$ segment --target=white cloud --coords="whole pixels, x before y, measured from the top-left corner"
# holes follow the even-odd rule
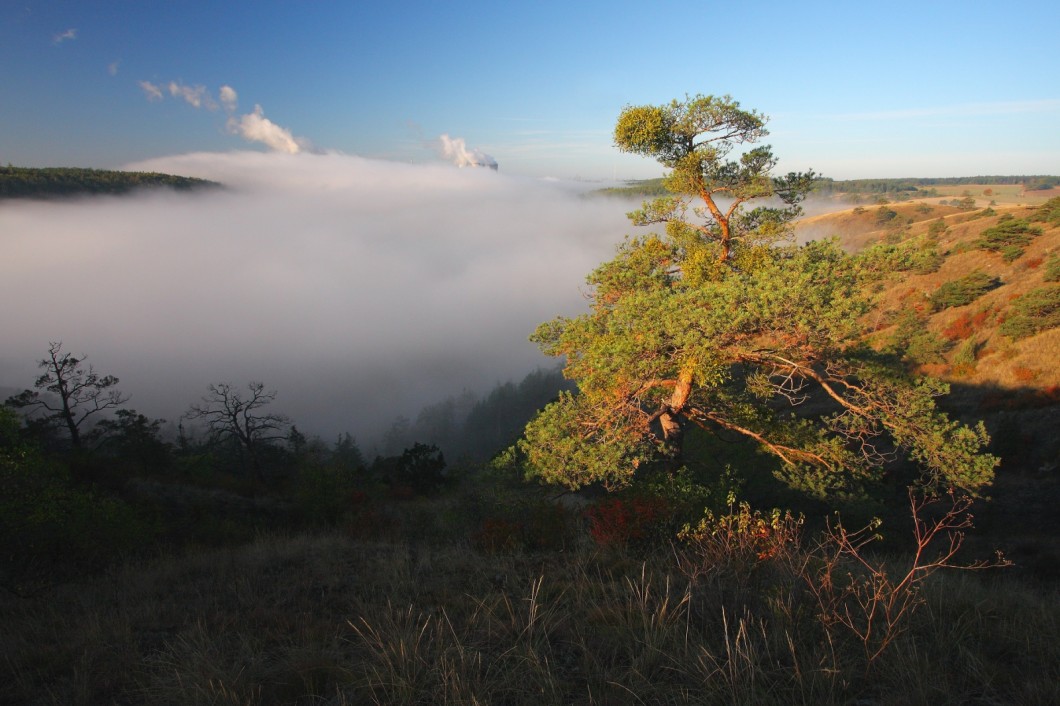
[[[421,406],[467,389],[483,392],[551,361],[526,339],[540,321],[584,311],[583,279],[631,229],[623,214],[633,207],[628,201],[582,198],[570,187],[475,169],[455,170],[446,165],[385,162],[341,155],[245,153],[183,155],[125,166],[129,168],[219,179],[231,188],[214,193],[154,195],[45,203],[11,202],[0,209],[0,231],[8,235],[0,265],[0,316],[6,336],[0,355],[0,386],[28,387],[49,341],[61,339],[70,350],[87,353],[97,370],[121,377],[121,389],[133,395],[130,406],[150,416],[174,420],[214,382],[262,380],[278,393],[276,408],[291,415],[301,429],[330,439],[345,430],[362,440],[388,426],[397,413],[414,417]]]
[[[238,102],[237,92],[230,86],[224,85],[220,87],[219,95],[220,101],[222,105],[229,114],[234,113],[237,108]]]
[[[163,100],[163,94],[160,86],[154,84],[148,81],[144,80],[138,82],[138,84],[145,94],[149,102],[150,101],[159,101]]]
[[[242,137],[248,141],[262,143],[272,151],[290,154],[314,150],[310,141],[305,138],[295,136],[287,129],[278,125],[265,117],[261,105],[255,105],[253,112],[239,116],[235,115],[238,105],[238,94],[234,88],[226,84],[221,86],[218,94],[220,105],[229,116],[226,123],[227,131]],[[149,101],[163,100],[163,89],[172,97],[183,100],[194,107],[215,110],[220,107],[203,85],[187,85],[177,81],[171,81],[163,87],[147,81],[140,81],[139,84]]]
[[[273,151],[291,154],[298,154],[302,149],[302,144],[289,131],[266,118],[260,105],[255,105],[254,112],[245,114],[239,118],[232,117],[228,121],[228,128],[230,132],[241,136],[248,141],[263,143]]]
[[[196,108],[200,108],[204,107],[210,110],[216,110],[217,104],[207,92],[205,86],[201,85],[190,86],[172,80],[168,85],[168,90],[171,96],[185,100],[186,102]]]
[[[74,28],[70,28],[61,33],[54,35],[52,41],[53,44],[57,45],[69,40],[73,40],[77,38],[78,29]]]

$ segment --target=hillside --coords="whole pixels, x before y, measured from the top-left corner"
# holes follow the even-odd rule
[[[990,494],[994,499],[979,509],[975,526],[1008,549],[1017,565],[1054,573],[1060,545],[1050,521],[1060,494],[1060,440],[1055,432],[1060,426],[1060,197],[1039,206],[998,206],[969,210],[935,204],[913,203],[849,209],[805,220],[797,226],[800,239],[836,235],[847,249],[876,253],[881,263],[902,260],[907,264],[878,283],[872,346],[883,351],[899,343],[908,344],[907,363],[915,370],[949,382],[952,392],[939,402],[951,415],[969,421],[983,419],[992,437],[991,449],[1002,461]]]
[[[168,188],[183,191],[195,189],[218,188],[220,184],[208,180],[158,173],[72,168],[35,168],[10,166],[0,167],[0,199],[19,198],[56,198],[85,195],[120,194],[142,189]]]
[[[929,333],[939,339],[936,349],[917,362],[924,371],[966,385],[1007,390],[1032,388],[1044,391],[1060,386],[1060,330],[1047,312],[1042,314],[1051,324],[1029,335],[1005,335],[1004,323],[1014,317],[1030,292],[1042,289],[1050,294],[1057,290],[1057,262],[1060,257],[1060,224],[1054,216],[1060,199],[1054,199],[1043,207],[999,206],[967,211],[951,206],[924,204],[896,204],[866,208],[858,207],[800,221],[796,230],[800,240],[836,235],[846,249],[859,252],[873,245],[889,245],[923,257],[925,262],[914,269],[902,271],[882,283],[875,314],[878,346],[899,334],[903,316],[915,316]],[[994,281],[963,304],[961,298],[946,300],[943,292],[978,272]],[[1010,254],[984,248],[984,235],[1004,233],[1006,224],[1027,232],[1006,236],[1027,243],[1021,246],[1004,243],[999,247],[1014,247]],[[960,349],[975,343],[974,360],[960,359]]]

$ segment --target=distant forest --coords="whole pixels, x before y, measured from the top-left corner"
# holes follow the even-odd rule
[[[910,197],[914,191],[919,196],[937,196],[933,188],[939,186],[956,186],[977,184],[1002,185],[1022,184],[1026,190],[1048,190],[1060,184],[1060,176],[1042,175],[1017,175],[1001,176],[982,175],[978,176],[935,178],[907,178],[836,180],[828,178],[819,178],[815,184],[814,191],[822,195],[843,194],[865,194],[884,195],[905,194]],[[655,179],[631,181],[624,186],[601,189],[595,193],[607,196],[630,197],[654,197],[668,194],[661,178]]]
[[[0,167],[0,198],[51,198],[81,195],[121,194],[140,189],[165,187],[178,190],[186,190],[221,187],[219,183],[203,179],[148,172],[133,172],[78,168],[35,168],[9,166]]]
[[[958,186],[978,184],[1005,185],[1022,184],[1026,190],[1046,190],[1060,184],[1060,177],[1047,175],[1015,176],[980,176],[965,177],[927,178],[860,179],[856,180],[836,180],[825,178],[819,179],[814,187],[817,192],[826,194],[837,193],[868,193],[877,194],[932,191],[931,187],[942,186]]]

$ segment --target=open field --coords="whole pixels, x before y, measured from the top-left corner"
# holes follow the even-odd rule
[[[990,201],[994,201],[999,205],[1039,205],[1060,194],[1060,188],[1054,188],[1046,190],[1025,190],[1022,184],[1004,184],[1000,185],[982,184],[969,184],[952,186],[942,185],[930,187],[937,191],[941,198],[959,198],[970,196],[976,199],[977,205],[986,206]]]

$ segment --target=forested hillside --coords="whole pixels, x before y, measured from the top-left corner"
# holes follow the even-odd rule
[[[184,191],[196,189],[219,188],[218,183],[202,179],[155,173],[73,168],[34,168],[8,166],[0,168],[0,199],[15,198],[54,198],[84,195],[121,194],[144,189],[156,189],[161,187]]]

